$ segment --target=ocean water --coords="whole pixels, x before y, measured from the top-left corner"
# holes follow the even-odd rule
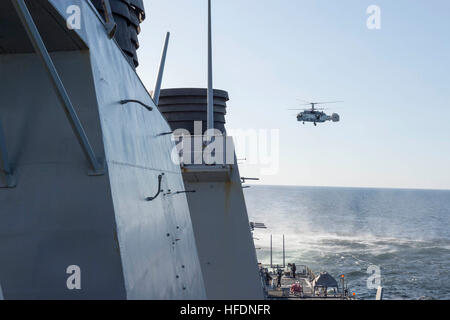
[[[378,266],[381,271],[381,285],[385,288],[384,299],[450,299],[450,191],[377,189],[301,187],[253,186],[244,190],[250,221],[265,223],[268,229],[257,229],[254,233],[255,242],[259,262],[270,264],[270,235],[273,234],[273,263],[282,265],[282,234],[286,237],[286,263],[293,262],[299,265],[308,265],[314,272],[327,271],[337,279],[341,273],[345,275],[351,292],[355,292],[360,299],[375,299],[376,289],[367,289],[368,266]]]

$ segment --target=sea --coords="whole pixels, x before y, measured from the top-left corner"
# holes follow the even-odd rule
[[[268,229],[255,229],[253,234],[259,262],[270,265],[270,239],[272,234],[272,264],[283,265],[283,234],[285,239],[285,263],[294,263],[298,266],[307,265],[317,274],[326,271],[338,280],[342,274],[347,281],[350,293],[354,292],[357,298],[370,300],[376,297],[376,287],[379,283],[384,289],[384,299],[450,299],[450,191],[354,188],[274,186],[252,186],[244,191],[250,221],[264,223]]]

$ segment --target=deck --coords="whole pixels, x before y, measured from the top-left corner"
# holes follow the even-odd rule
[[[330,291],[326,294],[322,291],[316,290],[315,295],[312,283],[312,275],[305,273],[296,274],[295,279],[289,273],[285,272],[281,279],[281,287],[277,287],[277,274],[274,272],[270,272],[270,276],[272,277],[271,284],[265,287],[265,292],[268,299],[273,300],[350,300],[353,298],[343,295],[341,291],[331,292]],[[298,282],[301,286],[304,292],[293,292],[290,288]]]

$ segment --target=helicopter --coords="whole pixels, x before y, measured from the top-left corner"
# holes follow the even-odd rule
[[[309,109],[299,109],[304,112],[300,112],[297,116],[297,120],[304,123],[307,122],[313,122],[315,127],[319,123],[323,123],[327,121],[338,122],[340,121],[340,115],[334,112],[331,116],[322,111],[326,109],[320,108],[316,108],[317,105],[321,105],[335,103],[340,103],[343,101],[333,101],[331,102],[310,102],[302,105],[309,105],[312,107]],[[289,109],[292,110],[300,110],[298,109]]]

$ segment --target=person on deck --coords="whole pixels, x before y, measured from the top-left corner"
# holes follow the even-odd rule
[[[265,277],[266,285],[269,286],[270,286],[270,281],[271,283],[272,278],[267,270],[265,270]]]
[[[292,271],[292,276],[295,280],[296,276],[296,266],[294,262],[291,269]]]
[[[282,271],[280,268],[277,273],[277,287],[281,287],[281,285]]]

